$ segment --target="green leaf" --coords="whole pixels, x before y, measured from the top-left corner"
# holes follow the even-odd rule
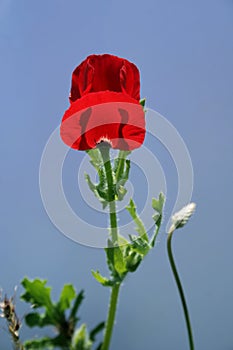
[[[96,148],[94,149],[88,150],[87,153],[88,154],[90,158],[90,162],[97,171],[98,173],[100,168],[101,169],[103,166],[103,160],[100,152],[98,148]]]
[[[34,281],[30,281],[30,280],[26,278],[25,277],[21,283],[24,288],[25,288],[26,292],[22,295],[21,294],[21,299],[32,304],[35,308],[41,307],[45,307],[48,309],[52,309],[53,307],[52,302],[50,297],[51,289],[50,287],[45,287],[45,286],[47,282],[46,280],[35,279]]]
[[[105,326],[105,322],[102,322],[98,324],[90,333],[90,340],[94,342],[96,338],[96,335],[103,330]]]
[[[114,282],[102,276],[99,272],[100,271],[95,271],[93,270],[91,271],[93,276],[97,281],[98,282],[104,286],[108,286],[108,287],[113,285],[114,283]]]
[[[127,192],[126,188],[119,182],[116,186],[116,190],[117,198],[118,201],[122,201],[125,196]]]
[[[91,350],[92,345],[92,341],[91,341],[87,331],[86,326],[84,323],[75,333],[73,337],[72,342],[73,350]]]
[[[117,246],[113,248],[114,258],[114,266],[116,270],[120,276],[123,274],[127,271],[126,266],[123,255],[121,248],[118,246]]]
[[[148,242],[140,237],[134,236],[129,235],[131,242],[131,249],[135,251],[141,255],[146,256],[150,249],[150,246]]]
[[[102,190],[102,184],[95,185],[91,180],[89,175],[85,173],[84,175],[90,190],[93,192],[96,197],[101,203],[103,205],[103,209],[107,206],[108,202],[107,200],[108,198],[108,194],[106,190]]]
[[[78,317],[77,319],[76,315],[81,304],[84,298],[84,292],[83,290],[76,296],[72,309],[71,307],[71,312],[69,318],[69,320],[71,320],[74,322],[74,326],[78,320]]]
[[[45,349],[48,350],[53,349],[58,347],[65,350],[70,350],[70,340],[68,343],[67,341],[64,337],[63,335],[59,335],[53,338],[45,337],[40,339],[32,340],[27,340],[24,344],[25,349],[28,350],[36,349],[45,350]]]
[[[25,341],[24,346],[25,349],[28,350],[36,349],[39,350],[47,350],[54,349],[53,339],[46,337],[44,338],[35,340],[31,340]]]
[[[125,175],[123,175],[125,171],[125,163],[127,156],[132,152],[130,151],[119,151],[119,153],[117,157],[116,157],[114,161],[113,172],[115,173],[116,181],[117,183],[121,178]]]
[[[159,196],[158,200],[154,198],[152,200],[152,207],[156,212],[152,217],[155,222],[156,225],[155,230],[150,243],[151,247],[154,247],[156,239],[158,235],[162,220],[163,209],[165,201],[165,197],[163,193],[161,192],[159,195]]]
[[[74,288],[73,285],[69,284],[66,285],[65,284],[62,290],[59,301],[57,304],[57,309],[58,309],[60,313],[64,313],[65,310],[69,309],[72,301],[76,296],[76,293]]]
[[[48,325],[52,325],[54,324],[53,319],[52,319],[46,314],[41,314],[34,312],[35,313],[30,313],[25,316],[25,320],[26,324],[30,327],[43,327]]]
[[[152,200],[152,208],[156,211],[161,215],[162,215],[163,208],[165,200],[165,197],[162,192],[159,195],[159,196],[158,200],[154,198]]]
[[[126,266],[128,270],[128,271],[133,272],[137,269],[140,264],[142,260],[142,256],[139,254],[135,252],[130,251],[130,254],[127,256],[126,261]]]
[[[50,293],[51,295],[51,288],[45,286],[48,281],[44,280],[36,279],[31,281],[25,277],[21,284],[25,288],[26,292],[21,295],[21,299],[31,304],[34,309],[40,307],[44,307],[46,311],[45,313],[41,315],[41,319],[36,320],[41,324],[37,326],[43,327],[43,325],[51,324],[56,326],[60,321],[63,316],[56,312],[56,310],[51,300]],[[29,322],[33,322],[29,316]],[[37,316],[34,316],[34,321]]]
[[[114,248],[112,243],[110,239],[108,241],[108,247],[106,248],[105,249],[107,260],[107,262],[109,269],[114,277],[115,277],[114,260]]]
[[[131,199],[129,204],[126,208],[130,214],[136,225],[136,231],[138,232],[142,239],[146,240],[147,242],[149,241],[146,230],[145,229],[144,225],[140,218],[138,216],[136,210],[136,206],[133,200]]]
[[[120,201],[123,200],[124,197],[127,192],[127,191],[124,186],[127,180],[128,180],[130,168],[130,160],[126,159],[126,157],[132,152],[128,151],[119,151],[118,157],[116,158],[115,159],[113,169],[113,174],[115,174],[116,192],[116,199]]]
[[[100,342],[97,347],[96,350],[101,350],[102,346],[102,344],[104,343]]]
[[[105,248],[105,250],[107,258],[107,263],[112,275],[115,279],[121,278],[124,273],[127,272],[126,265],[124,260],[124,256],[122,250],[123,249],[119,246],[113,247],[112,244],[111,240],[108,240],[108,248]],[[123,237],[120,237],[119,240],[121,242],[128,243],[130,242],[126,241]]]

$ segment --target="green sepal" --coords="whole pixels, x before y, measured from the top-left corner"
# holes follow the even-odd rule
[[[140,105],[144,108],[145,107],[146,99],[147,98],[144,98],[139,101]]]

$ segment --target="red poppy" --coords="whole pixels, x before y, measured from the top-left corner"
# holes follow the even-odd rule
[[[102,141],[108,142],[112,148],[124,150],[131,150],[135,148],[140,147],[144,140],[145,134],[145,118],[143,109],[139,102],[140,96],[140,87],[139,72],[136,66],[132,63],[124,59],[108,54],[102,55],[92,55],[86,58],[74,71],[72,75],[72,83],[70,97],[70,107],[65,113],[62,120],[60,131],[62,140],[70,147],[80,150],[86,150],[94,148]]]

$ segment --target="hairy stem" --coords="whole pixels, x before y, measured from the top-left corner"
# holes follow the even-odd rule
[[[118,237],[117,218],[116,209],[114,185],[112,168],[111,164],[110,155],[110,147],[104,143],[99,145],[99,149],[101,153],[103,159],[106,176],[107,181],[108,197],[109,204],[110,226],[110,233],[112,238],[112,242],[114,246],[118,241]]]
[[[171,267],[175,280],[179,293],[181,301],[185,319],[188,334],[189,342],[189,346],[190,350],[194,350],[194,342],[193,340],[192,329],[189,314],[186,302],[184,293],[180,279],[178,273],[173,256],[172,249],[172,245],[171,243],[174,230],[169,232],[167,242],[167,247],[168,255]]]
[[[99,148],[102,155],[107,180],[108,192],[109,205],[110,225],[110,232],[112,240],[113,246],[118,243],[118,234],[117,219],[115,197],[114,182],[113,177],[113,173],[109,154],[110,150],[109,146],[104,144],[103,147],[101,144]],[[108,350],[110,345],[112,335],[115,321],[116,312],[118,299],[120,287],[121,283],[115,283],[111,288],[111,293],[109,306],[107,319],[105,329],[104,338],[101,350]],[[122,166],[122,162],[120,162],[121,167]]]
[[[111,292],[110,301],[108,312],[108,316],[105,329],[104,339],[101,350],[108,350],[110,345],[112,334],[114,326],[115,318],[116,314],[117,304],[119,293],[120,287],[120,283],[116,283],[112,288]]]

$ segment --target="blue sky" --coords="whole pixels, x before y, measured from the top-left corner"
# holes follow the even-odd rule
[[[60,0],[40,1],[22,0],[0,0],[0,39],[1,61],[0,70],[1,82],[0,86],[1,120],[1,171],[0,175],[1,197],[0,211],[1,255],[0,285],[9,295],[24,276],[47,278],[54,291],[55,298],[65,282],[73,282],[78,289],[86,288],[86,299],[81,311],[82,318],[91,326],[105,318],[108,302],[108,290],[101,287],[92,278],[90,271],[93,267],[105,271],[104,251],[76,244],[62,235],[51,223],[43,207],[39,186],[39,165],[43,149],[51,133],[59,124],[64,111],[68,106],[71,71],[88,55],[94,53],[111,53],[131,60],[139,67],[141,74],[141,95],[146,97],[148,106],[162,114],[176,127],[189,149],[194,169],[194,184],[193,199],[197,204],[197,211],[189,225],[174,236],[174,251],[187,296],[192,318],[197,349],[228,350],[233,348],[232,326],[233,322],[232,229],[232,167],[233,43],[232,0],[176,1],[160,0],[130,1],[90,1]],[[127,279],[122,290],[111,350],[124,349],[187,349],[187,339],[180,304],[166,256],[166,235],[162,231],[159,243],[138,271]],[[177,176],[174,165],[163,146],[156,139],[151,147],[163,167],[167,182],[167,203],[165,212],[168,216],[175,200],[177,189]],[[65,187],[70,203],[80,205],[78,191],[74,192],[76,170],[84,155],[80,152],[71,152],[67,160]],[[5,333],[0,330],[0,346],[7,350],[11,348]],[[131,180],[138,189],[141,177],[134,170]],[[137,193],[137,201],[144,198],[144,191]],[[19,304],[19,313],[27,311],[26,307]],[[35,333],[23,330],[24,338]],[[80,215],[85,216],[85,206]]]

